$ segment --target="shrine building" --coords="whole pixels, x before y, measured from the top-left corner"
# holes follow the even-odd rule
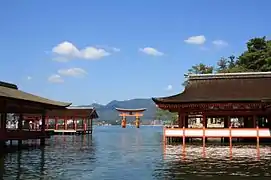
[[[184,89],[184,91],[178,94],[167,97],[152,98],[158,107],[164,110],[167,110],[178,113],[178,128],[164,128],[164,137],[180,137],[192,139],[193,138],[217,138],[230,139],[234,138],[243,139],[267,139],[271,137],[270,131],[271,127],[271,72],[252,72],[250,73],[232,73],[210,74],[190,74],[188,77],[188,82]],[[213,126],[214,119],[219,120],[220,126]],[[193,127],[193,122],[197,121],[199,125],[197,127]]]

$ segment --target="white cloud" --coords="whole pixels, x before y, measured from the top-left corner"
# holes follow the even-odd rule
[[[31,76],[27,76],[27,80],[32,80],[32,77]]]
[[[206,39],[204,35],[201,35],[197,36],[192,36],[185,40],[183,41],[189,44],[193,44],[200,45],[205,43]]]
[[[150,47],[144,47],[146,48],[141,48],[138,50],[146,54],[154,56],[160,56],[164,55],[164,53],[157,50],[157,49]]]
[[[107,45],[96,45],[95,47],[104,49],[109,52],[120,52],[121,50],[120,49],[116,47],[112,47]]]
[[[51,83],[63,83],[64,81],[61,76],[57,74],[54,74],[52,75],[48,78],[48,81]]]
[[[67,76],[77,77],[81,77],[87,74],[87,73],[84,69],[80,68],[71,68],[67,69],[62,69],[58,70],[58,72],[60,75]]]
[[[81,59],[94,60],[102,58],[110,55],[110,53],[104,49],[102,48],[98,48],[90,46],[86,47],[82,49],[79,49],[74,45],[70,42],[66,41],[64,41],[53,48],[52,51],[57,57],[57,58],[61,57],[62,59],[63,57],[67,60],[70,59],[74,59],[76,58]]]
[[[212,43],[213,44],[218,47],[223,47],[228,46],[228,43],[226,41],[222,40],[216,40],[212,41]]]
[[[166,89],[167,90],[172,90],[173,88],[173,86],[172,85],[168,85]]]

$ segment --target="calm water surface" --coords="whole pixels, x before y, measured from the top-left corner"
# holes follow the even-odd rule
[[[0,179],[24,179],[28,180],[43,179],[70,180],[68,179],[91,180],[136,180],[140,179],[144,180],[161,179],[189,179],[193,180],[198,179],[235,179],[271,179],[271,148],[267,146],[261,146],[260,157],[257,156],[257,152],[254,146],[233,147],[231,159],[228,146],[207,146],[204,154],[201,146],[188,145],[184,153],[181,147],[169,145],[165,147],[162,142],[162,127],[142,127],[138,129],[131,127],[122,130],[119,126],[111,127],[95,127],[93,136],[54,136],[47,142],[47,146],[42,149],[35,149],[23,150],[19,152],[8,153],[1,157]]]

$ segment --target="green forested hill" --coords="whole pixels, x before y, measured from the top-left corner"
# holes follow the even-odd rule
[[[117,108],[125,108],[129,109],[138,108],[144,108],[148,109],[144,112],[144,116],[140,119],[143,121],[148,121],[153,120],[155,119],[156,107],[152,99],[133,99],[129,100],[121,101],[114,100],[109,103],[106,105],[102,105],[95,103],[94,103],[90,105],[85,105],[88,106],[95,107],[98,113],[99,117],[98,121],[99,120],[106,121],[115,121],[120,119],[118,112],[114,109]]]

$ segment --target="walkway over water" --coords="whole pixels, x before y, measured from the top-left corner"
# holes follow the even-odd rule
[[[260,158],[257,160],[256,145],[246,146],[233,145],[231,161],[229,156],[228,146],[221,146],[207,145],[205,151],[205,158],[203,157],[201,145],[190,145],[186,147],[185,158],[182,153],[182,145],[171,145],[163,146],[163,136],[162,127],[143,126],[139,129],[131,127],[124,129],[118,126],[101,126],[94,128],[94,133],[92,137],[87,135],[83,136],[53,136],[47,142],[47,146],[43,149],[24,150],[7,154],[1,158],[1,166],[0,173],[2,173],[3,179],[29,179],[33,180],[38,179],[74,179],[87,180],[91,179],[122,180],[134,180],[143,179],[150,180],[158,180],[183,178],[191,180],[200,179],[205,179],[202,177],[213,177],[213,179],[238,179],[242,177],[250,180],[249,176],[257,176],[250,179],[258,179],[262,180],[271,178],[271,146],[260,146]]]

